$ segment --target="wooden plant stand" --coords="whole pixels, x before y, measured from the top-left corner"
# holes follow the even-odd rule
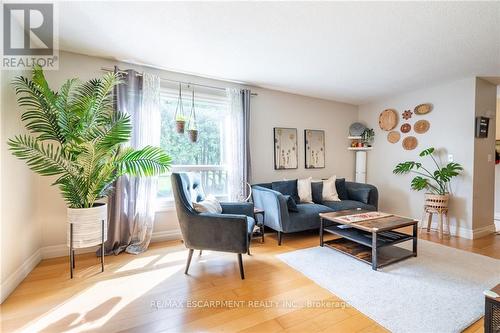
[[[439,215],[438,229],[438,235],[439,239],[443,239],[444,236],[448,238],[451,236],[449,219],[448,218],[448,209],[449,195],[441,196],[443,195],[426,194],[424,210],[420,231],[420,232],[426,229],[426,231],[430,233],[433,214]],[[427,226],[425,227],[424,224],[427,217]]]

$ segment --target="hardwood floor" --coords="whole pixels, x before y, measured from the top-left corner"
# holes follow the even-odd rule
[[[139,256],[123,254],[106,258],[105,273],[100,273],[99,259],[91,254],[77,255],[75,278],[70,280],[67,258],[58,258],[42,261],[0,307],[2,332],[93,332],[97,331],[108,332],[124,331],[131,332],[184,332],[188,331],[263,332],[387,332],[384,328],[274,257],[279,253],[318,245],[318,233],[303,233],[285,236],[283,246],[278,246],[275,233],[267,233],[264,245],[257,238],[252,241],[252,256],[243,256],[246,280],[240,280],[236,254],[229,254],[204,251],[201,257],[196,251],[187,277],[183,273],[188,252],[180,241],[165,242],[152,244],[150,250]],[[500,235],[493,235],[472,241],[458,238],[439,241],[436,234],[422,234],[422,238],[465,250],[500,259]],[[481,319],[465,331],[470,333],[483,332],[483,323]],[[305,302],[321,301],[324,306],[316,308],[304,307]],[[201,308],[197,305],[211,305]]]

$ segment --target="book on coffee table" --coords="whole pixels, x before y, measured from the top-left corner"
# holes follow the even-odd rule
[[[360,213],[342,216],[341,217],[337,217],[331,220],[338,222],[338,223],[347,224],[359,222],[376,219],[392,216],[394,215],[381,212],[363,212],[365,213]]]

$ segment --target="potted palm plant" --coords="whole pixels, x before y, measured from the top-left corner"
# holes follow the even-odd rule
[[[136,176],[152,176],[168,171],[172,159],[160,148],[149,146],[136,150],[123,146],[130,140],[132,128],[131,121],[127,114],[114,110],[111,95],[114,86],[120,83],[119,76],[113,73],[107,74],[101,78],[82,83],[75,79],[67,80],[58,91],[51,90],[40,67],[35,67],[31,79],[20,76],[13,81],[18,99],[18,104],[26,109],[21,118],[30,134],[18,135],[8,141],[9,148],[16,157],[25,161],[33,171],[43,176],[57,176],[55,182],[68,206],[67,215],[68,223],[73,224],[73,247],[77,248],[97,245],[101,243],[101,221],[107,221],[107,205],[99,201],[111,193],[114,181],[124,174]]]
[[[425,199],[426,205],[430,205],[438,209],[447,209],[449,200],[449,183],[451,182],[452,178],[458,176],[463,169],[461,165],[457,163],[451,162],[444,166],[440,166],[434,155],[435,149],[432,147],[424,150],[418,155],[421,157],[429,156],[437,168],[432,172],[425,167],[420,162],[408,161],[400,163],[394,168],[393,173],[396,174],[407,174],[411,172],[418,175],[411,180],[411,188],[416,191],[425,190],[429,191],[425,195]]]

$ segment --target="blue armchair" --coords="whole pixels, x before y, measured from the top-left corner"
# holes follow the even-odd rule
[[[185,271],[187,275],[194,250],[208,250],[237,253],[241,279],[244,279],[244,272],[242,258],[242,253],[246,253],[250,254],[249,246],[251,237],[255,223],[253,216],[253,203],[246,202],[240,203],[221,203],[222,209],[222,214],[198,213],[193,209],[192,202],[199,202],[204,200],[205,196],[199,177],[194,174],[186,173],[173,173],[171,177],[173,191],[178,219],[185,246],[189,249],[189,253]]]

